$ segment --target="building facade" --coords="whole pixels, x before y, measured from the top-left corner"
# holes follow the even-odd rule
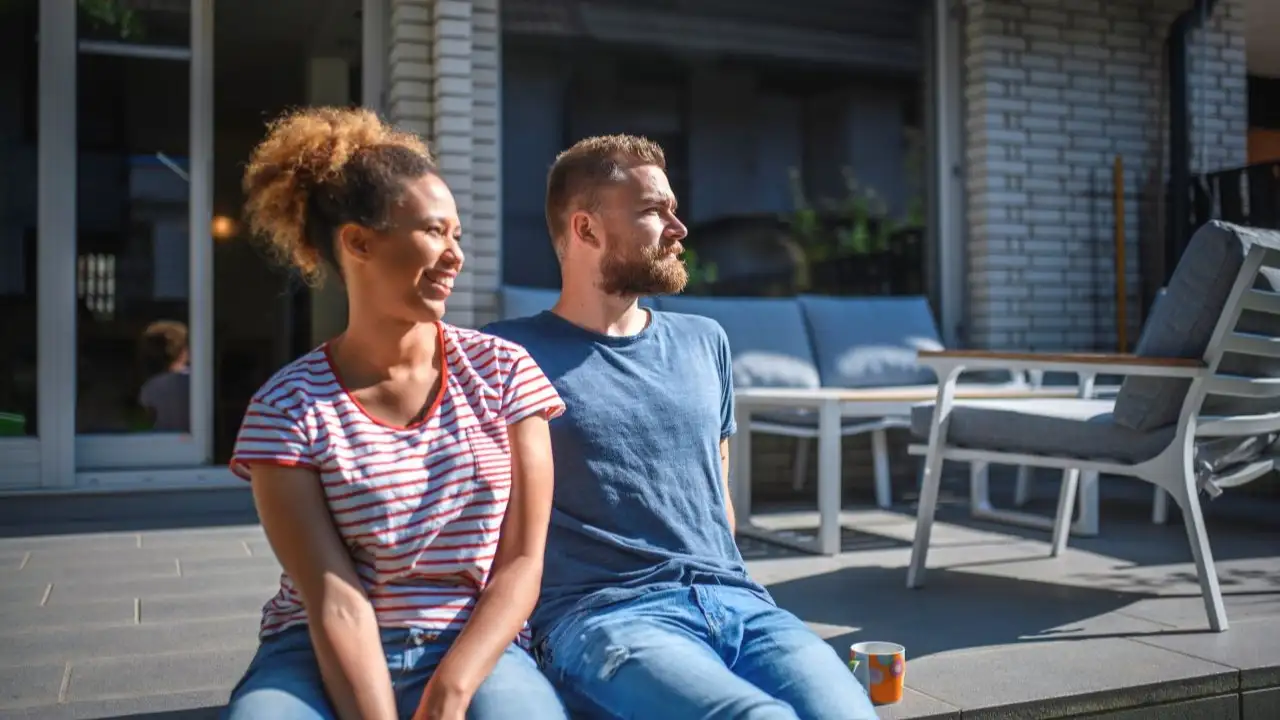
[[[773,3],[705,1],[696,12],[664,4],[638,17],[625,3],[510,0],[335,0],[317,5],[219,0],[118,0],[105,16],[74,0],[20,0],[4,7],[10,66],[22,68],[7,85],[0,149],[11,180],[0,203],[0,309],[6,311],[0,403],[0,491],[58,491],[216,486],[235,482],[222,466],[246,399],[272,369],[340,329],[344,308],[335,283],[309,289],[261,260],[237,227],[240,165],[269,117],[293,105],[362,103],[429,139],[467,227],[467,266],[451,300],[448,321],[475,327],[497,316],[498,289],[554,267],[538,214],[542,176],[555,151],[583,134],[632,128],[618,123],[668,102],[673,111],[644,119],[654,136],[672,139],[678,183],[699,218],[791,210],[786,171],[803,163],[806,184],[840,183],[841,162],[853,166],[901,206],[911,199],[903,166],[906,127],[923,133],[921,197],[928,212],[921,273],[948,343],[977,347],[1102,349],[1114,346],[1120,321],[1137,333],[1151,248],[1161,235],[1162,179],[1169,174],[1167,37],[1176,17],[1193,7],[1212,6],[1188,36],[1191,172],[1241,166],[1249,160],[1247,0],[1195,3],[1190,0],[804,0],[779,20]],[[138,369],[139,342],[157,320],[178,321],[190,333],[185,425],[163,433],[137,415],[136,387],[158,368]],[[1128,315],[1118,320],[1115,286],[1115,158],[1120,157]],[[667,79],[635,76],[634,66],[668,55],[678,57],[675,83],[693,90],[669,98]],[[610,87],[647,88],[629,100]],[[590,114],[606,104],[616,115]]]

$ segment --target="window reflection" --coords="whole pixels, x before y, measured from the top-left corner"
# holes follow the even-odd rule
[[[37,185],[37,52],[38,0],[18,0],[0,4],[0,85],[0,213],[0,437],[37,435],[37,391],[38,369],[36,359],[37,333],[36,297]]]
[[[81,433],[189,432],[189,371],[184,348],[190,315],[189,296],[189,31],[189,0],[167,0],[124,9],[118,4],[81,3],[79,18],[78,88],[77,297],[77,431]]]

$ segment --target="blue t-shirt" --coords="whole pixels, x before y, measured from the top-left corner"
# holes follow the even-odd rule
[[[701,316],[652,311],[649,326],[634,336],[612,337],[585,330],[547,310],[532,317],[496,322],[482,330],[524,346],[565,401],[566,413],[550,422],[555,469],[554,505],[549,531],[541,598],[530,624],[540,638],[568,613],[628,599],[647,592],[699,584],[720,584],[750,589],[772,603],[766,591],[750,578],[727,521],[718,443],[735,431],[730,352],[726,334],[716,321]]]

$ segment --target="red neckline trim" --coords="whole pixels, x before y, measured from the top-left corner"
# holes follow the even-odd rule
[[[440,385],[436,395],[431,404],[420,420],[408,425],[396,425],[380,419],[372,415],[353,394],[343,379],[332,356],[331,341],[324,342],[323,352],[328,367],[346,398],[354,405],[367,420],[379,426],[394,430],[409,430],[418,428],[429,422],[437,413],[445,396],[449,379],[448,349],[442,321],[436,323],[440,361]]]

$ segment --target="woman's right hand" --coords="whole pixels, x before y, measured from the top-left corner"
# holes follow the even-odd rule
[[[313,469],[266,464],[251,465],[251,484],[258,515],[275,555],[300,593],[307,613],[308,624],[326,693],[341,720],[394,720],[398,717],[390,675],[374,610],[360,582],[349,553],[333,523],[319,477]]]

